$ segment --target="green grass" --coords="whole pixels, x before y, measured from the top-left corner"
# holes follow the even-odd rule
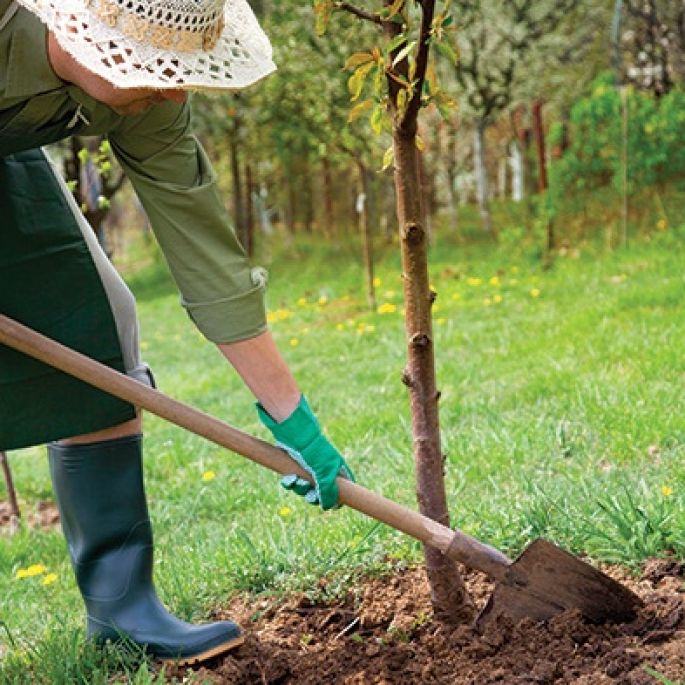
[[[583,244],[544,270],[531,247],[472,245],[463,245],[445,229],[436,234],[431,254],[431,280],[438,294],[435,322],[443,447],[447,454],[447,488],[454,524],[512,554],[541,534],[574,552],[635,567],[646,557],[670,552],[685,558],[685,387],[684,230],[671,229],[632,241],[629,249],[609,252]],[[237,592],[338,592],[364,573],[377,573],[396,563],[420,561],[419,544],[348,509],[325,515],[279,490],[275,475],[150,415],[146,419],[146,476],[157,545],[155,575],[165,603],[182,618],[202,621]],[[271,247],[269,301],[274,333],[329,436],[345,452],[362,484],[414,507],[410,423],[406,389],[400,381],[405,355],[401,309],[401,275],[396,245],[383,247],[377,263],[379,304],[395,304],[396,311],[382,314],[368,312],[356,244],[346,242],[341,250],[313,239],[299,240],[297,250]],[[81,607],[60,534],[23,528],[0,543],[0,683],[106,683],[115,675],[121,682],[148,683],[166,680],[134,655],[96,651],[83,643]],[[212,345],[201,340],[178,305],[178,296],[161,266],[154,262],[129,278],[139,298],[143,348],[164,391],[265,439],[249,394]],[[35,448],[9,455],[25,512],[51,493],[44,451]],[[18,580],[14,572],[38,562],[59,576],[55,583],[43,587],[40,576]],[[324,576],[330,581],[322,591],[317,581]],[[216,474],[212,481],[202,480],[208,470]]]

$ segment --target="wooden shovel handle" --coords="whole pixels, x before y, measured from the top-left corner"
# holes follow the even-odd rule
[[[281,474],[296,473],[300,476],[309,479],[308,475],[281,449],[241,431],[216,418],[171,398],[156,390],[73,350],[5,316],[0,313],[0,342],[23,353],[39,360],[123,400],[135,405]],[[401,505],[342,478],[337,479],[342,503],[440,550],[451,557],[496,578],[500,577],[511,561],[497,550],[459,531],[455,531]]]

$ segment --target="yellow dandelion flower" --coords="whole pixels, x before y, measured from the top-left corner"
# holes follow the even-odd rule
[[[380,287],[382,283],[382,282],[381,278],[377,277],[374,277],[373,282],[373,286],[376,287]]]
[[[282,517],[282,518],[286,518],[292,514],[292,510],[290,507],[286,506],[282,506],[278,511],[278,515]]]
[[[378,314],[395,313],[397,310],[397,305],[390,303],[384,303],[378,307],[377,310]]]
[[[336,330],[340,331],[344,330],[344,326],[342,323],[338,323],[336,326]]]
[[[489,281],[490,285],[494,286],[496,287],[501,285],[500,280],[498,276],[492,276]]]
[[[329,300],[327,296],[323,295],[318,298],[318,304],[321,306],[323,306],[327,304]]]
[[[673,493],[673,489],[667,485],[663,485],[661,488],[661,492],[664,497],[670,497]]]
[[[47,586],[52,584],[57,581],[58,577],[56,573],[49,573],[42,579],[41,583],[43,586]]]
[[[451,297],[451,299],[456,301],[461,299],[461,294],[459,293],[453,293]]]
[[[539,297],[541,293],[540,289],[536,288],[532,288],[530,291],[530,293],[531,297],[536,298],[538,298]]]
[[[467,283],[469,286],[476,287],[480,286],[482,283],[482,279],[475,277],[470,277],[467,279]]]
[[[304,297],[300,297],[297,301],[297,305],[303,307],[301,306],[306,306],[307,302],[306,298]]]
[[[497,294],[493,297],[493,302],[497,304],[501,303],[503,299],[503,298],[501,295]]]
[[[19,579],[24,578],[37,576],[44,573],[48,570],[44,565],[40,564],[33,564],[26,568],[17,570],[15,577]]]
[[[209,471],[205,471],[202,475],[202,479],[204,482],[208,482],[214,479],[216,476],[215,472],[211,470],[207,470]]]
[[[299,339],[297,338],[291,338],[289,342],[289,343],[291,347],[295,347],[299,345]]]

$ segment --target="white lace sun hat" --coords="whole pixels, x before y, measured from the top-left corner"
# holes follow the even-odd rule
[[[231,90],[246,87],[275,70],[271,46],[246,0],[17,0],[20,4],[38,16],[53,34],[61,46],[83,66],[120,88],[191,89],[196,90]]]

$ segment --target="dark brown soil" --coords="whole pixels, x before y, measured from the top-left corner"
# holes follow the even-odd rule
[[[39,501],[29,509],[25,509],[21,511],[22,519],[27,522],[30,527],[47,529],[54,527],[59,524],[59,513],[54,503],[45,501]],[[0,501],[0,533],[5,532],[13,532],[17,526],[17,521],[11,514],[11,509],[9,503],[5,501]]]
[[[291,596],[287,600],[261,599],[250,604],[244,599],[235,600],[221,615],[240,621],[247,634],[246,643],[237,650],[198,671],[202,682],[273,685],[344,684],[432,684],[474,685],[503,684],[648,685],[660,682],[644,669],[651,668],[674,682],[685,681],[685,564],[655,559],[646,565],[641,579],[632,579],[618,569],[604,569],[638,593],[646,603],[634,622],[622,625],[596,626],[587,624],[576,612],[567,612],[544,624],[525,620],[517,625],[502,620],[481,635],[468,626],[451,628],[432,622],[427,586],[423,569],[402,570],[390,577],[369,580],[343,600],[330,604],[314,604],[303,595]],[[481,574],[468,573],[467,582],[474,599],[482,605],[492,586]]]

